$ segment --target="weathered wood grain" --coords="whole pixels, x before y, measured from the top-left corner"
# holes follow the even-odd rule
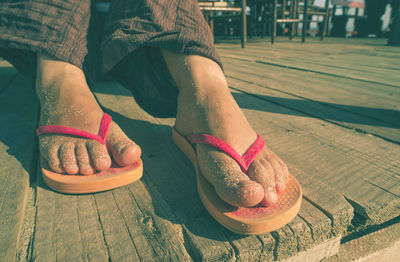
[[[259,90],[265,91],[266,98],[279,103],[295,106],[310,114],[351,127],[372,132],[378,132],[382,129],[389,128],[384,134],[390,138],[390,131],[397,133],[395,128],[399,128],[400,110],[400,89],[391,87],[382,87],[378,85],[361,83],[356,81],[342,80],[331,77],[323,77],[317,76],[313,73],[301,72],[292,73],[284,69],[281,70],[267,66],[244,62],[238,63],[233,60],[225,59],[229,62],[227,76],[230,81],[244,81],[251,85],[257,85]]]
[[[391,86],[399,86],[399,56],[396,48],[384,46],[387,44],[375,42],[371,45],[354,41],[347,43],[340,42],[328,39],[323,43],[313,40],[305,44],[300,44],[295,41],[291,42],[280,43],[276,45],[263,44],[262,41],[258,41],[244,50],[242,50],[230,45],[218,45],[218,49],[222,55],[228,55],[243,59],[265,63],[282,68],[291,68],[294,70],[315,72],[321,75],[331,75],[337,78],[351,79]],[[373,60],[373,64],[368,62]]]
[[[297,168],[290,165],[287,166],[296,177],[301,184],[303,189],[303,197],[305,200],[298,215],[310,225],[312,235],[315,242],[320,243],[328,239],[333,236],[340,236],[345,233],[352,220],[354,215],[352,206],[347,202],[343,196],[338,193],[335,189],[317,179],[313,179]],[[325,219],[325,216],[329,217],[329,221]],[[315,210],[316,207],[318,211]]]
[[[324,261],[334,255],[336,255],[339,249],[340,243],[340,237],[336,237],[326,241],[321,244],[304,251],[300,252],[294,256],[291,257],[282,261],[287,262],[301,262],[305,261],[310,262],[315,262]]]
[[[355,238],[345,242],[340,245],[340,248],[338,253],[326,260],[327,262],[342,261],[370,261],[367,257],[371,257],[371,261],[395,261],[396,256],[392,256],[391,259],[384,259],[385,255],[383,251],[379,256],[380,250],[386,249],[384,248],[389,248],[397,242],[397,246],[399,246],[400,236],[400,227],[399,218],[393,220],[393,222],[386,226],[377,230],[369,232],[368,231]],[[397,251],[392,253],[399,255],[400,250],[398,248]],[[373,260],[372,257],[377,257]],[[378,254],[374,255],[374,253],[378,253]]]
[[[27,191],[33,166],[33,161],[34,157],[33,153],[36,146],[34,132],[37,120],[38,104],[33,91],[23,77],[18,77],[11,82],[7,82],[7,86],[0,85],[3,89],[0,92],[0,130],[0,229],[0,261],[14,261],[16,258],[16,252],[26,204]],[[14,74],[15,72],[12,68],[10,71]]]
[[[128,186],[114,190],[90,195],[67,195],[56,193],[48,189],[41,181],[37,190],[37,203],[38,209],[33,251],[33,259],[49,261],[85,261],[89,260],[98,261],[161,261],[166,258],[171,259],[182,259],[182,261],[189,261],[190,257],[185,251],[179,232],[179,227],[155,216],[151,197],[146,193],[146,189],[140,181]]]
[[[116,83],[108,82],[96,86],[97,96],[115,120],[130,137],[142,146],[145,171],[141,181],[119,189],[90,195],[66,195],[53,192],[39,178],[36,190],[36,216],[31,259],[39,261],[226,261],[278,260],[297,261],[317,261],[334,255],[338,250],[340,240],[350,225],[356,228],[360,222],[366,230],[389,223],[389,226],[343,243],[338,255],[327,261],[355,259],[389,246],[398,238],[397,217],[400,213],[399,121],[400,103],[399,78],[400,54],[391,48],[373,45],[377,42],[367,40],[367,44],[341,44],[334,39],[318,44],[313,42],[300,46],[295,43],[278,43],[274,46],[252,45],[244,52],[228,44],[218,45],[235,96],[253,126],[266,140],[268,146],[284,160],[303,186],[304,198],[299,215],[285,227],[266,235],[242,237],[226,230],[211,218],[202,205],[197,194],[194,172],[190,163],[175,146],[170,137],[174,119],[160,119],[151,117],[136,105],[129,93]],[[0,108],[4,113],[0,117],[7,126],[0,125],[0,261],[14,260],[20,231],[30,173],[34,175],[35,160],[38,155],[33,132],[37,119],[37,104],[30,84],[19,78],[15,79],[14,72],[7,63],[0,61]],[[362,220],[352,221],[353,213]],[[27,90],[22,95],[20,85]],[[27,106],[33,104],[34,110]]]

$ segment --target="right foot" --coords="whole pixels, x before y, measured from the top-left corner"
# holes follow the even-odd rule
[[[73,65],[44,56],[38,55],[36,91],[40,101],[41,108],[39,125],[61,125],[78,129],[97,135],[103,114],[104,114],[88,87],[84,74],[81,69]],[[112,121],[106,139],[106,147],[99,142],[89,139],[57,134],[46,134],[39,137],[39,147],[42,158],[46,160],[51,170],[58,173],[89,175],[97,171],[107,170],[111,165],[112,161],[109,152],[116,163],[121,166],[126,166],[135,162],[140,158],[141,149],[123,133],[119,126]]]
[[[229,91],[227,82],[219,65],[210,59],[199,56],[182,56],[164,50],[164,57],[168,67],[177,84],[179,90],[178,103],[178,110],[175,125],[176,130],[184,136],[195,134],[207,134],[217,137],[230,145],[242,156],[256,140],[257,134],[250,125]],[[214,186],[216,192],[221,199],[232,205],[242,207],[251,207],[260,203],[265,206],[274,205],[278,200],[278,194],[284,192],[289,172],[283,161],[266,146],[258,153],[249,168],[247,174],[243,173],[236,161],[228,155],[208,145],[196,144],[196,152],[199,166],[204,178]]]

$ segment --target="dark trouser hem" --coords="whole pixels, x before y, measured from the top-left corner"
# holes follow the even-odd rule
[[[196,0],[133,0],[129,1],[121,0],[111,1],[111,8],[105,19],[101,16],[93,15],[89,25],[91,15],[90,4],[86,1],[60,0],[51,2],[51,6],[43,0],[26,1],[13,10],[10,3],[0,3],[0,54],[17,68],[21,73],[35,75],[36,53],[43,53],[77,66],[84,70],[89,85],[97,79],[104,73],[109,73],[119,82],[131,91],[139,105],[150,114],[159,117],[172,117],[176,115],[178,91],[161,54],[161,48],[182,55],[198,55],[206,57],[215,61],[222,67],[220,60],[214,48],[212,34],[199,8]]]

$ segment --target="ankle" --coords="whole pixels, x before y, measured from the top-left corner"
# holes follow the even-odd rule
[[[62,61],[52,57],[45,55],[38,54],[37,64],[36,79],[36,88],[44,89],[45,88],[52,88],[55,86],[59,86],[60,82],[64,81],[66,79],[72,79],[76,82],[80,81],[86,83],[86,80],[83,71],[78,67],[74,65],[67,62]]]
[[[221,105],[234,103],[234,100],[226,83],[222,82],[214,81],[209,81],[206,83],[197,85],[190,88],[183,88],[179,90],[178,101],[178,110],[181,105],[185,105],[185,108],[192,107],[200,107],[205,108],[212,107],[215,105]]]
[[[179,75],[177,80],[177,84],[179,91],[195,93],[199,95],[211,93],[215,90],[228,89],[228,84],[224,75],[218,65],[216,68],[205,63],[199,63],[190,67],[190,72],[186,74],[183,73]]]

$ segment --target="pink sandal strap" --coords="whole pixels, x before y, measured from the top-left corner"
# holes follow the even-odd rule
[[[39,136],[45,134],[53,133],[62,134],[66,134],[80,137],[87,138],[100,142],[101,144],[105,144],[105,141],[106,137],[112,118],[106,113],[104,113],[104,114],[101,121],[99,131],[97,135],[81,130],[69,127],[57,125],[49,125],[41,126],[36,129],[36,133],[38,137]]]
[[[188,139],[191,143],[195,144],[199,143],[209,145],[219,149],[223,151],[232,157],[240,166],[243,172],[247,174],[249,167],[258,153],[262,150],[265,145],[265,141],[258,134],[256,140],[244,154],[243,157],[234,149],[228,144],[222,140],[216,137],[206,134],[195,134],[188,136]]]

